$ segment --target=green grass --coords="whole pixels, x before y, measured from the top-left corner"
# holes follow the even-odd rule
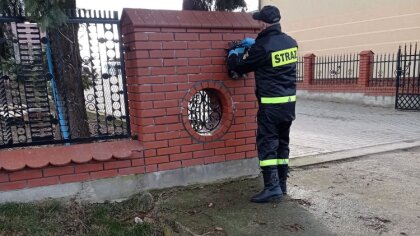
[[[48,202],[37,206],[33,204],[21,204],[11,203],[0,205],[0,230],[1,234],[7,235],[12,234],[23,234],[42,235],[46,235],[47,233],[55,230],[54,222],[59,214],[61,206],[56,202]],[[48,219],[53,219],[55,220],[48,221]]]
[[[138,205],[132,200],[128,200],[121,203],[87,204],[81,204],[73,202],[69,203],[61,203],[57,201],[49,201],[41,203],[9,203],[0,205],[0,235],[99,235],[110,235],[114,236],[133,235],[145,236],[154,235],[161,235],[161,231],[158,226],[147,223],[137,224],[133,221],[136,216],[143,218],[147,213],[141,211]]]

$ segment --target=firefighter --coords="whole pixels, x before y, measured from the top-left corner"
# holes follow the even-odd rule
[[[238,60],[239,53],[234,50],[229,51],[228,58],[229,65],[233,70],[239,74],[243,74],[253,71],[255,72],[256,88],[256,94],[258,101],[259,107],[257,115],[257,146],[260,168],[261,166],[264,182],[264,189],[259,193],[252,197],[251,202],[262,203],[281,199],[282,196],[287,193],[286,182],[288,175],[289,151],[289,138],[290,128],[295,117],[296,89],[296,74],[297,52],[298,46],[296,41],[285,33],[281,31],[281,27],[279,22],[281,17],[278,9],[274,6],[265,6],[260,11],[253,14],[253,19],[264,22],[265,29],[261,31],[255,41],[251,38],[245,38],[242,43],[251,46],[246,55]]]

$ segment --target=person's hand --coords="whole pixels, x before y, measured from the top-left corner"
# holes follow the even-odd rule
[[[241,44],[247,47],[251,47],[254,43],[255,45],[255,39],[248,37],[247,37],[241,41]]]
[[[231,55],[235,55],[238,56],[239,55],[239,51],[238,53],[237,49],[233,49],[229,51],[228,56],[229,58]]]

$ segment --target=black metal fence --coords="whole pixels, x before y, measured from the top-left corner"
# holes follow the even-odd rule
[[[304,79],[304,58],[302,57],[298,57],[298,60],[296,70],[296,75],[297,83],[302,83]]]
[[[393,54],[379,54],[375,56],[373,63],[373,74],[369,81],[369,86],[380,86],[378,87],[387,86],[395,86],[396,78],[397,62],[398,60],[397,55]]]
[[[396,92],[396,97],[395,108],[405,110],[416,110],[420,111],[420,51],[417,46],[417,44],[413,45],[406,45],[402,48],[400,47],[398,51],[397,58],[398,58],[397,65],[397,70],[396,75],[397,79],[396,84],[397,91]]]
[[[69,19],[66,25],[57,29],[48,29],[44,33],[37,24],[27,22],[24,17],[17,15],[0,15],[0,148],[19,146],[89,141],[107,139],[128,137],[130,133],[123,59],[120,41],[121,37],[117,12],[79,10],[67,12]]]
[[[317,57],[315,63],[315,73],[313,83],[316,84],[356,84],[358,79],[359,73],[359,55],[354,54],[352,55],[330,56],[321,57]]]

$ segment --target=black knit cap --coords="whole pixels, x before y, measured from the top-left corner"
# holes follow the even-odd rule
[[[253,19],[262,21],[266,23],[271,24],[279,22],[281,18],[280,12],[278,8],[274,6],[268,5],[266,6],[264,6],[260,11],[253,14]]]

